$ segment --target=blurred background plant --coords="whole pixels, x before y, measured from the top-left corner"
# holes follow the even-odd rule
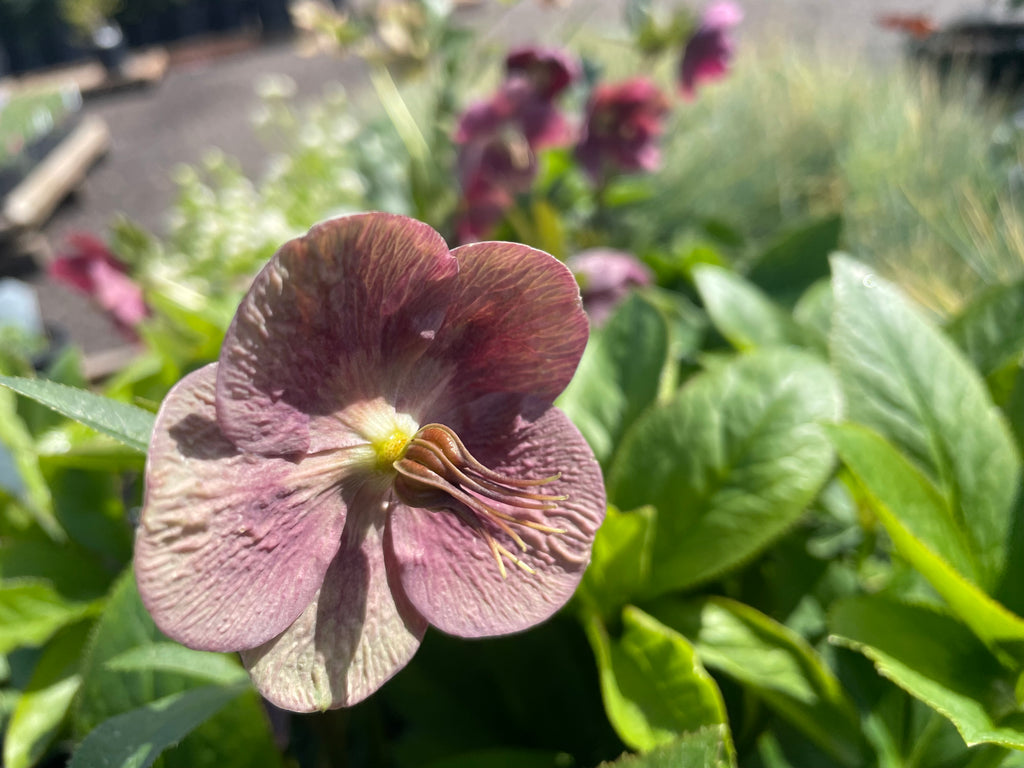
[[[623,766],[1024,766],[1022,531],[1019,520],[1024,419],[1024,235],[1018,201],[1024,143],[1007,103],[967,78],[938,79],[916,67],[886,71],[787,50],[733,50],[731,16],[717,2],[698,17],[632,1],[620,38],[581,38],[568,50],[533,47],[495,51],[452,23],[446,4],[423,1],[351,7],[306,6],[299,19],[325,42],[366,59],[372,90],[351,96],[332,86],[314,103],[299,107],[287,78],[262,81],[253,125],[267,146],[266,172],[251,180],[222,152],[178,173],[178,199],[160,236],[120,218],[92,261],[132,299],[140,353],[126,368],[87,391],[78,351],[66,347],[44,362],[31,330],[2,348],[0,402],[0,708],[6,766],[92,765],[300,765],[589,767],[621,757]],[[560,401],[592,445],[606,473],[610,507],[586,579],[572,605],[547,625],[521,636],[472,644],[430,633],[416,659],[373,698],[350,710],[295,717],[263,708],[234,657],[188,651],[159,636],[139,602],[128,565],[146,443],[154,409],[180,376],[217,358],[223,333],[250,279],[280,244],[327,217],[372,208],[424,219],[454,243],[472,238],[511,238],[547,250],[577,270],[587,307],[602,308],[577,375]],[[704,70],[682,65],[694,39],[715,62]],[[99,430],[56,416],[38,400]],[[684,69],[713,75],[684,82]]]

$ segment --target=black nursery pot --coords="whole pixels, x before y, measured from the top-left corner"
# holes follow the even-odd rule
[[[912,52],[920,60],[933,66],[942,77],[962,73],[979,77],[989,90],[1017,93],[1024,91],[1024,22],[979,20],[957,22],[936,32],[915,44]]]
[[[122,30],[116,22],[108,21],[93,30],[91,34],[91,41],[94,54],[111,76],[122,76],[127,56],[127,48]]]

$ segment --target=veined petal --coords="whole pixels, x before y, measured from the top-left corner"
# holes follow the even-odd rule
[[[559,478],[541,486],[544,494],[569,496],[552,510],[514,510],[516,518],[561,531],[553,534],[524,526],[512,526],[525,544],[524,551],[496,527],[488,529],[494,539],[517,557],[530,571],[508,562],[504,578],[486,540],[453,512],[395,505],[389,516],[385,545],[393,553],[401,583],[411,602],[430,624],[450,634],[467,637],[488,636],[520,631],[549,617],[572,596],[590,559],[591,542],[606,513],[605,493],[600,471],[588,445],[563,412],[541,401],[504,395],[488,396],[465,408],[460,417],[462,441],[478,460],[503,475],[519,479],[538,478],[560,472]]]
[[[389,586],[382,542],[385,510],[380,492],[366,485],[350,506],[350,513],[340,549],[325,578],[322,589],[298,619],[282,635],[260,647],[242,653],[242,659],[260,693],[275,705],[294,711],[308,712],[355,704],[371,694],[412,659],[426,630],[426,622],[411,606],[398,584]]]
[[[454,404],[468,401],[490,392],[529,394],[551,401],[563,390],[572,378],[587,341],[589,328],[582,306],[578,286],[570,270],[550,255],[517,243],[485,242],[462,246],[451,251],[458,261],[460,270],[449,313],[437,335],[438,348],[431,355],[448,361],[455,372],[447,390]],[[442,421],[432,416],[429,421]]]
[[[220,433],[214,414],[216,363],[188,375],[172,389],[165,400],[156,421],[146,466],[146,496],[135,544],[135,571],[141,597],[162,632],[195,649],[226,651],[254,647],[279,634],[301,613],[318,589],[339,544],[347,509],[335,485],[343,459],[336,455],[311,456],[298,463],[241,453]]]
[[[243,450],[266,455],[284,455],[320,451],[345,445],[350,433],[333,415],[350,403],[391,395],[430,343],[444,316],[458,267],[442,238],[429,226],[403,217],[373,212],[339,218],[317,225],[305,236],[286,243],[254,280],[228,331],[221,352],[217,386],[217,418],[225,435]]]

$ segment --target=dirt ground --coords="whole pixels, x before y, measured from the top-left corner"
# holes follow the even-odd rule
[[[177,165],[198,162],[209,149],[216,146],[237,159],[248,174],[255,177],[264,170],[265,152],[249,125],[257,100],[253,85],[264,75],[281,72],[295,80],[299,99],[313,98],[336,80],[351,90],[364,87],[364,73],[358,61],[323,54],[312,58],[299,56],[295,41],[285,41],[220,56],[177,57],[162,82],[157,87],[111,94],[86,101],[84,111],[103,117],[113,134],[110,154],[92,170],[83,186],[62,206],[43,232],[56,251],[69,232],[83,229],[102,234],[113,216],[120,211],[158,234],[163,229],[165,212],[174,197],[173,171]],[[875,20],[883,13],[927,13],[939,21],[993,7],[981,0],[747,0],[741,38],[753,44],[773,42],[865,57],[885,67],[900,57],[902,36],[879,28]],[[541,41],[554,44],[583,29],[615,30],[624,0],[575,0],[561,3],[524,0],[515,5],[489,0],[460,9],[461,18],[498,45]],[[37,286],[45,319],[68,327],[72,340],[90,354],[124,344],[110,323],[83,299],[37,273],[29,278]],[[697,9],[704,3],[693,1],[687,4]]]

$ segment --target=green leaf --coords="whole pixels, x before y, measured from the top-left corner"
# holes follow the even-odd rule
[[[833,295],[831,282],[826,279],[818,281],[809,287],[800,297],[793,308],[793,319],[797,324],[807,344],[817,351],[827,354],[831,329],[833,309]]]
[[[947,325],[946,330],[950,338],[959,346],[982,374],[987,376],[1020,357],[1024,351],[1024,324],[1020,321],[1024,314],[1024,281],[1006,285],[996,286],[977,297]]]
[[[848,418],[877,431],[921,469],[936,486],[960,522],[971,531],[978,563],[978,584],[987,590],[996,584],[1005,565],[1015,497],[1020,484],[1020,462],[1011,435],[998,409],[993,405],[981,378],[959,351],[894,288],[863,265],[843,256],[834,258],[835,313],[832,340],[832,360],[845,397]]]
[[[507,749],[498,748],[478,750],[429,762],[426,768],[568,768],[574,764],[571,756],[566,753],[526,749]]]
[[[650,611],[658,620],[687,637],[693,644],[702,663],[729,676],[750,690],[843,765],[860,766],[867,761],[868,748],[860,733],[860,723],[856,708],[836,678],[813,649],[801,636],[751,607],[722,596],[690,600],[664,599],[650,606]]]
[[[773,349],[733,358],[694,378],[665,406],[652,408],[641,417],[627,435],[607,478],[609,499],[620,508],[632,509],[647,505],[657,508],[657,528],[652,561],[651,594],[690,586],[712,578],[752,558],[796,521],[826,480],[833,466],[833,450],[819,422],[835,418],[840,404],[829,367],[813,357],[793,350]]]
[[[668,361],[669,333],[666,320],[660,311],[637,293],[632,293],[621,305],[603,328],[593,333],[576,374],[558,403],[580,430],[601,462],[605,463],[609,460],[625,429],[635,420],[639,413],[657,398],[660,382]]]
[[[976,586],[977,558],[973,544],[969,522],[956,520],[945,501],[931,483],[881,436],[856,424],[831,427],[830,432],[842,459],[868,492],[875,514],[885,528],[898,552],[927,579],[960,619],[988,644],[1024,644],[1024,620],[1012,613]]]
[[[74,602],[66,600],[45,582],[29,579],[7,582],[0,586],[0,655],[21,647],[34,647],[42,644],[61,628],[90,615],[97,613],[101,606],[100,602]]]
[[[167,748],[177,743],[248,689],[244,683],[227,686],[203,686],[167,696],[139,708],[114,717],[101,724],[86,737],[72,757],[68,768],[147,768]]]
[[[28,685],[19,698],[4,738],[3,749],[3,764],[8,768],[27,768],[37,763],[58,731],[79,688],[78,664],[88,625],[83,623],[66,628],[53,638],[44,650],[33,672]]]
[[[1017,714],[1013,680],[975,636],[965,627],[953,619],[932,609],[872,596],[845,599],[836,603],[830,616],[831,641],[858,651],[871,659],[879,673],[953,722],[968,745],[990,742],[1019,749],[1024,748],[1024,733],[1007,720]]]
[[[146,451],[155,418],[154,414],[123,402],[115,401],[85,390],[70,387],[49,381],[6,376],[0,376],[0,384],[22,395],[37,401],[64,415],[111,437],[140,452]]]
[[[118,671],[157,671],[174,672],[187,677],[196,677],[209,682],[223,684],[237,683],[248,679],[246,671],[239,663],[236,655],[198,651],[170,642],[158,642],[153,644],[129,649],[108,660],[105,664],[106,669]]]
[[[703,266],[694,270],[694,279],[704,305],[717,329],[736,349],[741,351],[763,347],[780,346],[802,346],[803,340],[799,329],[787,312],[773,302],[755,286],[729,270],[712,266]]]
[[[52,497],[41,469],[34,440],[17,411],[16,397],[11,392],[0,390],[0,450],[4,455],[0,459],[10,469],[14,469],[13,476],[4,484],[8,492],[19,500],[47,535],[58,541],[66,540],[66,535],[55,516]]]
[[[623,630],[621,638],[612,639],[596,614],[589,617],[586,629],[597,659],[603,699],[609,719],[621,739],[632,748],[644,751],[671,742],[678,736],[711,725],[726,725],[727,719],[724,704],[717,686],[701,665],[692,647],[684,637],[633,606],[627,606],[623,612]]]
[[[692,768],[730,768],[735,765],[730,756],[730,744],[727,726],[709,726],[687,734],[672,742],[656,748],[642,755],[626,755],[611,763],[602,763],[601,768]]]
[[[836,213],[784,232],[775,243],[766,250],[747,275],[748,279],[773,296],[799,295],[817,280],[828,276],[828,257],[838,249],[842,226],[842,218]]]
[[[581,592],[595,603],[606,618],[617,615],[624,604],[645,591],[651,568],[651,554],[655,530],[655,511],[651,506],[628,512],[620,512],[616,507],[609,507],[605,519],[594,540],[590,564],[584,575]]]
[[[180,658],[169,660],[167,669],[142,665],[149,647],[163,645],[169,642],[157,629],[142,604],[135,586],[134,576],[129,569],[112,591],[107,606],[98,621],[82,662],[82,684],[74,713],[75,732],[82,738],[116,716],[143,708],[157,700],[199,688],[208,679],[202,674],[185,674],[173,669]],[[163,754],[162,763],[168,768],[240,768],[256,764],[273,768],[281,765],[280,755],[273,743],[265,712],[255,691],[247,686],[241,695],[191,733],[174,749]]]

